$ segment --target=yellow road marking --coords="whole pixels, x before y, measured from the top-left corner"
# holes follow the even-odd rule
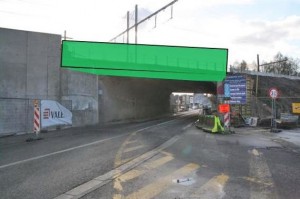
[[[124,151],[124,149],[126,146],[127,145],[138,141],[136,140],[131,140],[133,136],[135,136],[137,133],[153,127],[161,126],[162,124],[166,124],[171,122],[175,120],[171,120],[166,122],[165,122],[144,128],[134,132],[129,135],[122,144],[118,151],[117,152],[115,158],[114,164],[114,168],[115,168],[121,165],[124,161],[128,161],[134,158],[132,158],[125,160],[122,161],[121,156],[122,158],[122,154]],[[114,181],[114,188],[115,186],[120,188],[123,188],[122,187],[121,183],[120,183],[115,180]],[[113,198],[116,199],[118,199],[122,197],[119,193],[115,194],[114,194]],[[118,174],[115,175],[115,176],[116,177]]]
[[[122,199],[122,195],[120,194],[114,194],[113,197],[113,199]]]
[[[138,142],[137,140],[128,140],[126,143],[126,145],[131,144]]]
[[[120,176],[119,178],[121,182],[125,182],[129,180],[133,179],[147,172],[147,170],[154,169],[174,159],[174,157],[168,156],[166,156],[150,162],[145,164],[142,169],[143,170],[138,170],[134,169]]]
[[[216,176],[211,179],[206,183],[202,186],[201,185],[200,189],[190,196],[197,198],[197,197],[205,199],[213,199],[217,198],[219,199],[224,197],[225,196],[224,187],[230,176],[223,174]]]
[[[173,156],[173,154],[165,151],[161,151],[162,154],[169,156]]]
[[[250,192],[250,199],[270,199],[270,198],[274,199],[278,198],[272,177],[272,176],[267,163],[262,153],[260,153],[255,149],[253,149],[251,154],[249,166],[250,166],[249,170],[250,178],[247,180],[251,181],[256,183],[251,183]]]
[[[250,182],[260,184],[266,186],[273,186],[273,183],[271,182],[264,182],[258,179],[251,177],[243,177],[241,178]]]
[[[163,191],[172,184],[172,179],[186,175],[198,169],[200,166],[196,164],[192,163],[190,163],[181,168],[177,170],[171,174],[167,176],[163,177],[152,183],[144,187],[137,191],[132,193],[124,198],[128,199],[149,199],[154,197]]]
[[[147,169],[153,169],[158,167],[174,159],[174,157],[172,156],[165,156],[167,157],[163,157],[158,159],[144,165],[146,166],[143,166]]]
[[[123,153],[132,152],[130,151],[135,151],[136,150],[144,147],[144,145],[140,145],[132,147],[131,147],[124,150]]]
[[[123,189],[123,188],[119,179],[115,179],[114,185],[114,189],[119,190],[117,191],[122,191]]]
[[[123,143],[120,148],[117,152],[115,157],[114,166],[115,168],[119,166],[123,163],[121,159],[123,151],[127,144],[130,143],[130,139],[135,135],[136,135],[136,132],[134,132],[130,134]],[[115,190],[119,192],[122,192],[123,188],[120,181],[117,179],[114,180],[114,185],[113,185]],[[121,199],[122,197],[122,195],[118,193],[114,193],[116,194],[113,194],[113,199]]]
[[[257,149],[253,149],[252,152],[253,155],[258,156],[259,156],[259,151],[258,153]]]
[[[129,180],[133,179],[145,173],[145,171],[142,171],[134,169],[135,170],[132,170],[124,174],[119,177],[120,181],[125,182]]]
[[[124,159],[121,160],[120,164],[123,164],[132,160],[137,157],[135,156],[136,157],[132,157]]]

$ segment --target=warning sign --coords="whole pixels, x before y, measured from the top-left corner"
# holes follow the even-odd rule
[[[296,114],[300,114],[300,103],[292,103],[292,112]]]
[[[222,113],[226,113],[230,112],[230,105],[228,104],[220,104],[219,107],[219,112]]]

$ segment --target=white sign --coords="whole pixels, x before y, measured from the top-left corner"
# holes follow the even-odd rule
[[[193,104],[194,100],[193,96],[191,96],[190,99],[190,104]]]
[[[41,126],[42,128],[47,127],[61,125],[72,125],[72,114],[69,110],[64,107],[59,103],[55,101],[51,100],[41,100]]]
[[[275,88],[271,88],[269,91],[269,96],[274,99],[278,97],[278,93],[279,94],[277,89]]]

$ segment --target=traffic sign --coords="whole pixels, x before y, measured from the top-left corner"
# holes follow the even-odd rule
[[[230,84],[226,83],[224,85],[224,96],[226,97],[230,97]]]
[[[292,112],[295,114],[300,114],[300,103],[292,103]]]
[[[230,112],[230,105],[228,104],[220,104],[219,107],[219,112],[222,113],[226,113]]]
[[[269,91],[269,96],[273,99],[274,99],[278,98],[279,94],[279,91],[275,88],[270,88]]]

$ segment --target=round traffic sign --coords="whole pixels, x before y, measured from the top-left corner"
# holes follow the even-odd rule
[[[269,91],[269,96],[273,99],[274,99],[278,98],[279,94],[279,91],[275,88],[270,88]]]

